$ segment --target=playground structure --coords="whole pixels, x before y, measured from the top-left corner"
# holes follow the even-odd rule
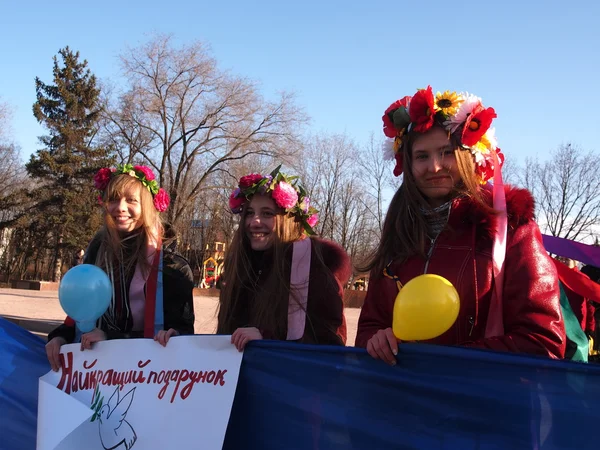
[[[213,252],[209,253],[209,245],[206,246],[207,254],[211,255],[207,259],[203,261],[202,270],[202,274],[200,278],[200,282],[198,287],[206,289],[215,287],[217,282],[222,274],[224,265],[224,257],[226,245],[224,242],[215,242]]]

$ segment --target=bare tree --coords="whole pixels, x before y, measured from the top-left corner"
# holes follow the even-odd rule
[[[378,232],[377,239],[379,238],[383,229],[383,225],[385,218],[385,210],[384,199],[386,191],[391,191],[393,186],[392,173],[393,166],[382,157],[382,148],[383,142],[376,140],[372,133],[365,149],[361,153],[362,171],[360,172],[367,188],[365,193],[371,200],[364,205],[372,216],[376,223]]]
[[[506,158],[502,166],[503,183],[513,185],[519,184],[520,180],[520,168],[518,164],[514,158],[506,154]]]
[[[27,179],[24,166],[20,158],[20,149],[15,143],[0,143],[0,214],[10,207],[12,195],[26,185]],[[0,222],[5,218],[1,217]]]
[[[335,239],[335,230],[339,224],[338,219],[340,200],[343,184],[348,181],[353,160],[358,154],[355,144],[345,135],[317,135],[309,138],[303,158],[304,162],[300,170],[311,199],[319,208],[319,222],[317,226],[317,232],[324,237],[331,239]]]
[[[23,164],[20,157],[20,149],[16,143],[12,140],[12,110],[7,103],[0,102],[0,199],[5,199],[14,192],[21,187],[26,177]]]
[[[24,166],[20,156],[20,149],[16,143],[12,140],[12,129],[11,122],[12,114],[11,109],[8,104],[0,102],[0,228],[5,228],[8,223],[16,216],[17,209],[22,208],[23,196],[15,195],[19,190],[25,186],[27,179]],[[4,238],[4,231],[1,238]]]
[[[184,217],[186,209],[191,208],[195,200],[208,186],[211,174],[227,169],[229,163],[254,155],[270,157],[292,153],[298,148],[299,134],[306,118],[302,111],[297,107],[291,94],[283,93],[274,101],[266,101],[259,93],[256,85],[244,79],[221,71],[202,43],[197,42],[177,48],[173,46],[169,37],[157,36],[145,45],[132,49],[121,57],[123,69],[130,86],[106,111],[113,144],[120,148],[123,161],[144,161],[158,172],[159,183],[167,189],[171,197],[168,220],[175,225]]]
[[[13,142],[11,121],[12,117],[12,110],[7,103],[0,102],[0,260],[5,268],[8,267],[7,262],[12,259],[11,250],[11,244],[15,241],[14,230],[10,226],[25,206],[26,200],[25,195],[20,195],[20,189],[24,187],[27,179],[23,164],[20,158],[20,148]],[[26,260],[25,255],[21,255],[21,260]]]
[[[308,139],[304,149],[302,166],[298,169],[312,202],[319,211],[319,223],[316,228],[317,233],[326,238],[336,241],[347,251],[355,265],[363,260],[377,240],[379,233],[378,214],[384,214],[378,209],[383,209],[383,205],[377,206],[377,198],[383,198],[371,192],[373,180],[371,178],[372,167],[368,169],[364,167],[364,163],[379,165],[377,161],[371,161],[367,154],[369,149],[361,149],[346,135],[329,135],[321,134]],[[378,159],[382,159],[378,153]],[[380,182],[385,183],[384,178]]]
[[[543,230],[556,236],[574,240],[580,240],[586,238],[594,233],[594,228],[600,225],[600,161],[597,154],[590,152],[586,152],[570,143],[561,146],[553,152],[550,159],[544,162],[528,159],[520,174],[520,184],[529,189],[534,195],[538,208],[538,220]]]
[[[11,134],[11,127],[12,109],[8,103],[4,102],[0,100],[0,142],[6,142]]]

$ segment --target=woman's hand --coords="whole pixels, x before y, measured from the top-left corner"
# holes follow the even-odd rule
[[[168,329],[170,330],[159,330],[157,334],[154,336],[154,340],[164,347],[166,347],[167,344],[171,336],[178,336],[180,333],[176,330],[172,328]]]
[[[394,335],[391,328],[386,328],[379,331],[369,339],[366,347],[367,351],[373,358],[382,360],[392,366],[396,364],[396,360],[395,356],[398,352],[398,340]]]
[[[65,339],[61,337],[54,337],[45,345],[48,360],[51,366],[51,369],[56,372],[61,366],[59,355],[60,353],[60,347],[66,343]]]
[[[253,340],[262,340],[263,336],[257,328],[253,327],[248,327],[244,328],[239,328],[232,333],[231,342],[240,352],[243,351],[247,343]]]
[[[98,328],[96,328],[90,332],[83,334],[81,338],[81,349],[82,351],[86,349],[91,349],[93,344],[97,342],[107,340],[107,336],[105,332]]]

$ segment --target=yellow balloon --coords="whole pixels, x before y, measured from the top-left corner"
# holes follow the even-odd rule
[[[441,276],[432,274],[425,274],[414,278],[404,285],[396,297],[393,313],[393,333],[398,339],[406,341],[426,340],[438,337],[449,329],[457,319],[460,307],[460,302],[458,293],[450,281]]]

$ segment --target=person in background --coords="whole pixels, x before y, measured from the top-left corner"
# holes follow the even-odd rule
[[[590,304],[590,310],[588,310],[588,319],[593,318],[593,331],[591,336],[592,338],[593,344],[590,350],[591,355],[589,359],[590,362],[600,362],[600,303],[593,301]],[[589,264],[581,267],[581,273],[587,276],[593,282],[600,285],[600,268]]]
[[[80,250],[74,254],[71,264],[72,267],[74,267],[83,263],[84,255],[85,251],[82,249]]]
[[[563,286],[571,307],[583,331],[589,336],[593,335],[595,329],[594,308],[594,302],[590,299],[573,290],[568,286],[563,284]],[[556,259],[567,266],[572,271],[576,273],[589,278],[584,272],[578,269],[577,262],[572,259],[560,257]],[[559,274],[559,281],[563,281],[560,276],[560,271]]]
[[[577,261],[564,257],[558,256],[553,259],[558,275],[561,294],[561,309],[565,326],[567,341],[565,353],[565,359],[581,362],[588,362],[590,349],[589,342],[590,331],[595,325],[588,315],[591,303],[586,286],[589,282],[589,278],[578,270]]]

